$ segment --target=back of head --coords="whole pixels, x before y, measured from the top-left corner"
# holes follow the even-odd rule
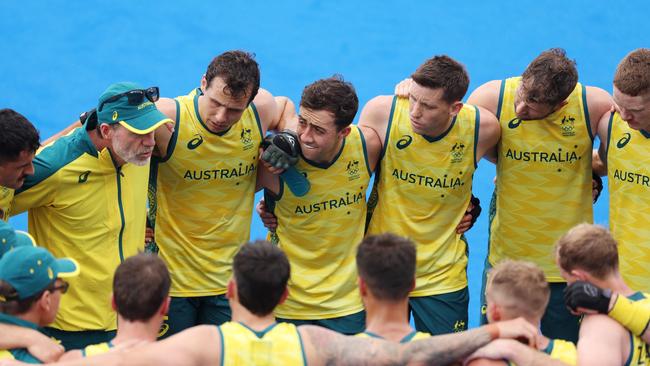
[[[358,109],[359,101],[355,90],[352,84],[344,80],[341,75],[334,75],[332,77],[315,81],[304,88],[301,98],[300,106],[317,111],[324,110],[333,114],[337,128],[340,130],[350,125],[353,121]]]
[[[170,283],[170,275],[164,262],[156,255],[142,253],[128,258],[117,267],[113,281],[113,294],[117,312],[123,318],[129,321],[146,321],[152,318],[168,298]]]
[[[414,284],[416,260],[416,248],[411,240],[392,234],[388,233],[379,235],[365,237],[357,249],[356,259],[359,276],[364,280],[373,296],[379,300],[392,301],[398,301],[406,299]]]
[[[570,230],[557,241],[556,248],[558,263],[562,270],[568,273],[575,269],[583,270],[598,279],[604,279],[610,275],[618,271],[618,255],[617,244],[609,231],[601,226],[589,224],[580,224]]]
[[[414,81],[421,86],[433,89],[442,89],[443,93],[442,98],[449,104],[462,100],[466,93],[470,82],[468,73],[463,65],[450,57],[445,55],[435,56],[425,61],[411,76]]]
[[[515,318],[521,316],[531,319],[540,319],[543,315],[550,298],[550,289],[546,280],[544,273],[541,268],[530,262],[505,260],[501,262],[491,269],[489,273],[486,294],[487,299],[503,309],[507,318]]]
[[[250,93],[249,103],[254,99],[258,92],[260,85],[260,72],[258,63],[254,59],[254,54],[238,50],[225,52],[214,58],[209,65],[206,71],[205,76],[208,87],[210,87],[213,79],[217,77],[221,78],[225,82],[224,93],[234,98],[240,98]]]
[[[40,145],[38,132],[32,124],[21,114],[11,109],[0,109],[0,164],[18,159],[21,152],[26,151],[30,153],[36,152]]]
[[[638,96],[646,93],[650,91],[650,49],[644,48],[639,48],[627,54],[619,64],[616,70],[614,78],[614,86],[623,93],[630,96]]]
[[[271,313],[278,304],[286,290],[287,283],[290,275],[290,266],[287,258],[283,251],[271,243],[264,241],[257,241],[244,244],[234,258],[233,269],[239,303],[252,313],[258,316],[265,316]]]
[[[578,74],[575,61],[568,58],[564,49],[558,48],[553,48],[543,52],[530,63],[522,75],[522,82],[521,86],[525,101],[553,106],[557,106],[567,98],[576,87],[578,80]]]

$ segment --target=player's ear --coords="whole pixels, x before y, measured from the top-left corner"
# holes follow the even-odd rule
[[[236,299],[236,284],[233,278],[231,278],[228,283],[227,287],[227,291],[226,296],[228,299]]]
[[[341,138],[344,138],[348,136],[351,131],[351,127],[349,126],[347,126],[339,131],[338,133]]]
[[[278,304],[278,305],[284,303],[284,302],[287,298],[289,293],[288,288],[285,287],[285,289],[282,295]]]
[[[414,278],[412,281],[409,291],[413,291],[415,287],[416,283],[416,279]]]
[[[459,113],[463,106],[463,103],[459,101],[458,101],[451,103],[450,113],[452,116],[456,116]]]
[[[364,280],[360,277],[358,277],[358,285],[361,296],[367,296],[368,292],[367,286]]]
[[[201,89],[203,91],[204,93],[208,86],[207,80],[205,74],[203,74],[201,78],[201,83],[200,81]]]
[[[578,280],[591,282],[590,281],[590,276],[585,272],[579,269],[574,269],[570,271],[571,276],[572,276]]]
[[[169,311],[170,301],[171,303],[171,297],[168,296],[165,300],[161,306],[160,313],[162,315],[167,315]]]
[[[113,310],[117,312],[117,305],[116,307],[115,297],[113,293],[111,295],[111,306]]]

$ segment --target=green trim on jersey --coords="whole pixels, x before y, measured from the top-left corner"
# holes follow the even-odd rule
[[[586,90],[586,86],[582,84],[582,94],[583,112],[586,124],[587,129],[590,137],[593,143],[594,137],[594,135],[591,126],[590,121],[590,117],[588,111],[587,97]]]
[[[457,116],[454,116],[449,127],[441,134],[437,136],[420,135],[424,138],[424,139],[430,143],[438,141],[443,139],[453,128],[456,122]]]
[[[98,152],[91,140],[87,131],[83,128],[78,128],[70,134],[62,137],[34,157],[33,162],[35,174],[27,177],[22,187],[15,191],[15,195],[25,191],[45,180],[56,173],[62,168],[66,166],[86,153],[98,158]],[[82,141],[81,145],[78,141]]]
[[[388,121],[385,136],[384,145],[382,149],[382,151],[380,155],[380,161],[384,157],[389,141],[390,133],[395,109],[398,98],[397,96],[394,96],[392,102]],[[379,166],[379,161],[378,164]]]
[[[252,102],[249,104],[254,114],[257,124],[261,139],[264,140],[263,131],[260,117],[256,107],[254,103]]]
[[[359,128],[359,132],[362,145],[364,158],[366,167],[369,175],[372,176],[372,171],[369,164],[366,141],[365,142],[365,137],[362,131]]]
[[[480,116],[480,111],[476,105],[474,105],[476,115],[475,118],[475,123],[474,144],[474,165],[475,169],[478,167],[477,150],[479,139]]]
[[[310,165],[319,168],[323,169],[327,169],[335,163],[336,163],[338,159],[343,151],[345,146],[346,138],[344,138],[341,147],[336,155],[332,161],[325,163],[321,163],[317,162],[307,159],[304,155],[300,154],[303,160]],[[362,137],[362,142],[364,141]]]
[[[605,154],[606,159],[608,156],[609,151],[611,143],[612,128],[614,116],[616,114],[610,112],[610,116],[608,124],[608,125],[607,146]]]
[[[498,102],[496,112],[496,116],[497,120],[500,120],[500,116],[503,102],[505,88],[506,84],[506,80],[504,79],[505,80],[501,80]]]

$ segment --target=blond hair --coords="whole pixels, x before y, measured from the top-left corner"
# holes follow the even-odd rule
[[[617,243],[607,229],[601,226],[589,224],[579,224],[570,230],[558,240],[556,247],[556,252],[559,266],[566,272],[570,272],[575,269],[580,269],[585,271],[594,277],[600,279],[604,279],[609,275],[618,271],[618,265],[619,261],[618,256]]]
[[[543,270],[533,263],[524,261],[504,260],[491,269],[489,273],[486,294],[489,300],[504,308],[509,315],[513,317],[541,318],[543,315],[549,301],[550,295],[550,289],[546,280]]]

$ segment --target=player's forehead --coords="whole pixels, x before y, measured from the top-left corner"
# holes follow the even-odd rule
[[[325,110],[316,110],[301,106],[299,110],[299,119],[309,124],[325,129],[329,129],[335,127],[335,119],[333,113],[329,111]]]
[[[628,95],[622,92],[614,86],[612,96],[614,101],[618,106],[623,107],[627,109],[640,110],[650,107],[650,91],[637,96]]]
[[[437,104],[443,102],[443,98],[444,92],[443,88],[432,88],[420,85],[415,81],[411,83],[409,92],[412,97],[421,102],[429,104]]]
[[[232,96],[228,91],[227,85],[223,78],[217,76],[212,80],[203,92],[205,96],[214,102],[232,109],[244,109],[248,106],[248,102],[250,97],[250,92],[248,92],[244,95],[236,97]]]

